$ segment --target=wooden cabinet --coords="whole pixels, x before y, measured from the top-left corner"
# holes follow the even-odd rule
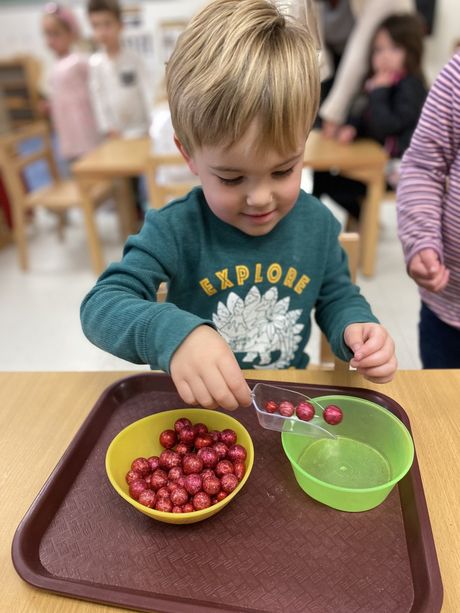
[[[39,100],[38,85],[40,73],[40,63],[32,56],[26,55],[0,59],[0,94],[5,112],[11,128],[17,127],[35,120],[39,117],[38,104]]]

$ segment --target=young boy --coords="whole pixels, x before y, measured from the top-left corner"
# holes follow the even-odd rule
[[[318,108],[319,84],[316,50],[309,33],[301,26],[284,18],[268,0],[216,0],[201,10],[181,36],[167,67],[166,80],[176,143],[192,171],[203,185],[160,210],[149,211],[142,232],[128,240],[122,261],[109,267],[83,302],[81,313],[84,332],[96,345],[126,359],[169,371],[184,402],[211,408],[219,405],[228,409],[251,404],[250,391],[239,368],[304,368],[309,360],[304,350],[310,334],[310,312],[315,309],[318,323],[327,336],[336,355],[347,360],[371,381],[390,381],[396,368],[393,341],[377,322],[364,298],[350,281],[346,257],[338,242],[339,223],[319,201],[300,190],[304,145]],[[166,303],[156,303],[156,291],[161,282],[169,283]]]

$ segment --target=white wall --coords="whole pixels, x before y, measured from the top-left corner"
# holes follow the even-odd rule
[[[18,53],[31,53],[43,60],[45,68],[49,65],[52,59],[43,42],[40,29],[42,7],[38,5],[16,6],[12,3],[5,6],[0,6],[0,58]],[[460,37],[460,0],[437,0],[437,6],[435,30],[432,36],[427,40],[426,63],[427,75],[430,82],[451,56],[453,41]],[[145,0],[142,4],[144,12],[144,20],[145,28],[151,31],[154,42],[154,49],[158,58],[158,46],[157,24],[159,20],[192,15],[206,0]],[[85,3],[75,0],[72,3],[83,27],[83,34],[89,35],[89,28],[85,13]],[[157,82],[162,72],[162,65],[158,63],[155,67],[155,78]],[[63,4],[70,4],[64,0]]]

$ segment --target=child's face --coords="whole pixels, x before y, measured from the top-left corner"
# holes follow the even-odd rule
[[[381,72],[398,73],[404,71],[405,59],[405,50],[401,47],[396,45],[386,30],[380,30],[375,37],[372,56],[372,68],[375,73]]]
[[[108,51],[117,50],[119,46],[122,25],[115,15],[108,11],[99,11],[90,13],[89,18],[96,42]]]
[[[74,39],[74,35],[54,17],[51,15],[47,15],[43,17],[43,32],[48,48],[50,49],[59,56],[63,56],[68,54],[71,48]]]
[[[180,145],[179,146],[192,172],[200,178],[203,190],[209,207],[218,218],[251,236],[260,236],[269,233],[293,207],[299,195],[305,143],[305,138],[300,139],[297,149],[282,156],[275,150],[268,150],[261,154],[254,154],[253,141],[253,130],[257,129],[253,124],[244,137],[230,148],[205,146],[194,152],[192,156],[187,156]]]

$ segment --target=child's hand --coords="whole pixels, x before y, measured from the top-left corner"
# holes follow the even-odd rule
[[[357,132],[355,127],[351,125],[344,125],[339,128],[337,134],[337,141],[340,143],[346,144],[351,142],[355,139]]]
[[[191,332],[175,352],[171,361],[170,368],[171,375],[179,394],[186,403],[193,405],[197,404],[206,408],[215,408],[219,406],[232,411],[239,406],[249,406],[251,402],[251,393],[233,353],[225,341],[214,329],[207,325],[201,325]]]
[[[365,91],[369,92],[381,87],[389,87],[394,84],[395,80],[395,73],[388,71],[379,71],[365,82]]]
[[[419,252],[410,260],[408,268],[408,273],[418,285],[432,292],[440,292],[445,288],[449,280],[450,271],[440,262],[437,252],[432,249],[424,249]]]
[[[325,138],[334,139],[336,138],[338,128],[340,127],[339,124],[335,123],[336,122],[328,121],[324,120],[322,124],[322,133]]]
[[[378,383],[383,383],[388,382],[392,379],[397,367],[397,361],[395,355],[395,349],[393,341],[383,326],[375,323],[359,323],[348,325],[345,330],[344,335],[345,342],[355,355],[350,362],[350,365],[369,380]]]

